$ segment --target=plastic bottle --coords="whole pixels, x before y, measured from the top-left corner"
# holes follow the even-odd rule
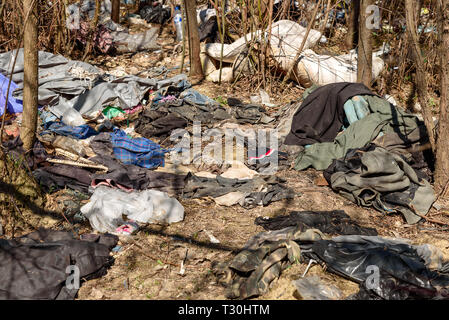
[[[177,36],[176,39],[178,42],[182,41],[183,37],[182,17],[180,6],[176,6],[175,8],[174,15],[174,22]]]

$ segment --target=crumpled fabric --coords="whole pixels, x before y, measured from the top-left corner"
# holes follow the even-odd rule
[[[90,159],[107,167],[109,172],[105,173],[95,174],[92,177],[92,181],[91,186],[95,188],[100,185],[105,185],[126,190],[141,190],[152,189],[168,193],[170,195],[177,195],[181,194],[184,187],[184,183],[185,175],[154,171],[133,165],[125,165],[119,162],[111,156],[101,153]]]
[[[90,137],[98,134],[99,133],[88,125],[83,125],[74,127],[58,122],[51,121],[43,124],[44,131],[40,133],[43,135],[52,132],[59,135],[71,137],[78,139],[86,139]]]
[[[326,238],[320,231],[311,229],[303,233],[295,227],[290,227],[273,232],[263,232],[251,238],[240,252],[230,262],[214,263],[212,269],[219,282],[227,288],[225,296],[230,299],[245,299],[258,296],[267,292],[272,281],[279,277],[282,271],[292,264],[301,262],[301,248],[295,241],[299,240],[306,241],[316,241]]]
[[[114,155],[119,160],[124,164],[132,164],[149,169],[156,168],[165,164],[165,155],[168,151],[162,148],[161,146],[150,140],[145,138],[129,138],[123,130],[115,128],[113,133],[110,134]]]
[[[330,142],[335,139],[339,131],[341,131],[345,118],[344,105],[348,99],[358,95],[375,95],[365,85],[358,83],[341,82],[327,85],[320,87],[314,89],[311,93],[307,92],[307,96],[302,103],[293,116],[291,130],[285,139],[284,143],[288,145],[299,145],[303,146],[323,142]]]
[[[294,197],[294,192],[285,186],[285,180],[275,176],[257,176],[251,179],[230,179],[219,176],[212,178],[202,177],[189,173],[186,177],[183,198],[190,198],[211,197],[217,199],[232,193],[232,197],[226,201],[226,205],[230,206],[238,203],[243,207],[249,209],[261,205],[265,206],[273,202],[285,199],[290,199]]]
[[[165,137],[169,135],[173,130],[180,128],[185,128],[187,125],[187,121],[179,116],[167,112],[152,110],[146,110],[141,113],[139,117],[135,123],[135,131],[140,134],[144,137],[149,138],[154,137]]]
[[[156,6],[148,5],[149,6],[144,6],[139,12],[141,18],[145,20],[149,23],[165,24],[167,21],[171,16],[171,12],[170,8],[166,8],[162,7],[162,5],[158,3]]]
[[[76,240],[70,232],[41,229],[25,236],[10,240],[0,239],[0,300],[19,300],[74,300],[79,289],[69,289],[66,285],[69,276],[74,275],[73,271],[66,272],[69,265],[78,267],[80,281],[97,278],[106,274],[108,268],[113,264],[114,260],[110,254],[110,250],[118,243],[118,237],[110,235],[90,235],[91,237],[82,237],[87,240]]]
[[[113,38],[111,34],[109,29],[105,26],[101,24],[99,24],[96,29],[93,36],[93,42],[94,48],[98,50],[103,53],[107,53],[112,48],[113,44]],[[84,45],[88,45],[87,44],[90,38],[90,29],[91,29],[89,21],[80,21],[79,26],[75,31],[75,36],[77,40]]]
[[[9,92],[8,91],[9,79],[0,73],[0,116],[2,116],[4,112],[6,100],[6,97],[8,97],[7,111],[12,114],[19,113],[23,112],[23,106],[22,101],[17,99],[13,97],[13,93],[18,86],[12,80]]]
[[[204,105],[200,104],[196,105],[192,105],[188,103],[182,99],[177,99],[175,100],[171,100],[164,102],[159,102],[155,105],[152,106],[151,110],[169,113],[182,118],[186,120],[190,123],[199,122],[203,125],[210,125],[222,120],[226,120],[232,118],[231,114],[224,108],[218,104],[212,104]]]
[[[344,158],[337,160],[325,171],[324,176],[333,190],[358,205],[367,207],[371,206],[380,211],[386,213],[398,212],[402,213],[408,224],[417,223],[428,211],[435,200],[435,196],[432,187],[427,181],[419,179],[415,171],[398,155],[391,153],[380,147],[372,147],[365,150],[351,150]]]
[[[335,138],[334,142],[329,142],[315,143],[298,154],[295,165],[295,170],[303,170],[309,167],[313,167],[318,170],[323,170],[330,166],[332,161],[345,156],[350,149],[362,148],[378,137],[380,133],[385,134],[393,132],[399,132],[404,139],[420,125],[419,119],[414,115],[403,111],[395,107],[386,100],[376,96],[362,96],[368,102],[371,113],[359,120],[351,124],[348,128]]]
[[[236,118],[238,123],[242,123],[243,124],[247,123],[254,124],[261,123],[266,124],[271,122],[275,120],[275,119],[266,115],[266,111],[264,107],[256,104],[245,104],[238,99],[234,98],[228,98],[228,103],[232,108],[232,115]]]
[[[373,228],[369,228],[360,226],[353,220],[342,210],[336,210],[332,211],[320,211],[316,212],[312,211],[294,211],[289,214],[266,219],[263,217],[257,217],[254,224],[262,226],[266,230],[277,230],[292,226],[299,226],[302,231],[309,229],[317,229],[326,234],[339,235],[350,235],[354,234],[359,235],[364,235],[377,236],[377,231]]]
[[[86,169],[68,165],[60,164],[53,164],[50,166],[39,168],[33,171],[33,175],[45,192],[52,193],[61,189],[69,188],[87,194],[92,180],[92,173]]]

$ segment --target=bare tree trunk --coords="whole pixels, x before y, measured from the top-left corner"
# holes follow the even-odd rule
[[[432,111],[428,108],[427,99],[428,84],[427,84],[425,63],[422,55],[417,32],[416,9],[416,4],[415,0],[405,0],[405,4],[407,25],[407,32],[408,32],[416,68],[416,82],[418,97],[422,110],[424,120],[428,133],[433,152],[435,153],[435,142],[434,123],[432,117]]]
[[[200,44],[198,28],[196,14],[196,0],[184,0],[185,5],[185,9],[187,21],[188,31],[189,46],[190,58],[190,77],[195,80],[200,81],[204,78],[204,74],[202,68],[200,57]]]
[[[111,18],[115,23],[119,23],[120,21],[120,0],[112,0],[112,5]]]
[[[362,0],[353,0],[351,3],[350,12],[349,10],[348,28],[348,32],[346,38],[346,45],[347,49],[353,49],[357,44],[358,38],[358,34],[359,26],[358,22],[360,14],[360,1]]]
[[[438,0],[439,24],[439,33],[441,37],[440,49],[441,73],[441,83],[440,110],[438,134],[436,144],[436,154],[435,177],[435,187],[438,192],[442,192],[443,197],[448,197],[448,191],[444,189],[449,180],[449,91],[449,9],[449,0]]]
[[[90,36],[86,45],[84,54],[82,60],[85,62],[94,44],[94,39],[99,19],[101,7],[101,0],[96,0],[95,2],[96,4],[95,9],[94,18],[91,22],[90,29]]]
[[[372,31],[368,27],[366,22],[368,17],[367,11],[367,7],[372,4],[373,0],[361,0],[360,7],[359,32],[358,51],[358,55],[357,82],[360,82],[364,84],[368,87],[371,87],[372,75]]]
[[[29,0],[24,0],[23,4],[24,8],[25,16],[30,12],[29,17],[25,25],[24,34],[24,72],[23,107],[23,116],[20,133],[21,138],[25,150],[29,151],[32,147],[34,143],[37,125],[38,93],[38,50],[37,45],[38,41],[37,8],[37,1]]]

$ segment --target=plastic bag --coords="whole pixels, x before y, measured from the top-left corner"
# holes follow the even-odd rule
[[[319,276],[311,276],[309,277],[301,278],[297,280],[291,281],[296,288],[303,300],[340,300],[342,297],[342,292],[335,286],[323,283]]]
[[[177,200],[169,197],[167,193],[153,190],[135,191],[129,193],[116,189],[101,186],[96,188],[89,202],[81,208],[81,212],[88,218],[92,227],[99,232],[114,232],[116,228],[125,223],[121,215],[125,215],[130,219],[144,223],[160,222],[165,223],[175,223],[183,220],[184,216],[184,208]]]
[[[345,55],[336,56],[320,55],[311,50],[304,50],[301,58],[296,68],[295,73],[297,75],[297,79],[292,79],[306,87],[310,87],[314,83],[319,85],[323,85],[338,82],[357,82],[357,54],[353,51]],[[373,55],[373,62],[372,79],[376,78],[384,68],[384,62],[379,56],[379,52],[375,52]]]
[[[270,43],[273,55],[283,69],[287,69],[294,61],[295,56],[301,45],[307,29],[294,22],[287,20],[280,20],[280,21],[273,23],[271,29],[271,39]],[[230,44],[224,44],[223,53],[223,61],[227,63],[232,63],[246,47],[248,42],[249,42],[253,39],[261,40],[262,36],[268,37],[268,31],[257,30],[255,33],[250,33]],[[206,51],[208,55],[217,60],[220,60],[222,44],[218,43],[206,44]],[[307,49],[313,47],[321,37],[321,33],[319,31],[311,29],[303,49]]]

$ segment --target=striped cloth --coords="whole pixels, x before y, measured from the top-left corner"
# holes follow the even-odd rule
[[[150,169],[165,165],[165,155],[168,151],[162,148],[161,146],[150,140],[145,138],[129,138],[124,131],[117,128],[115,128],[113,133],[111,133],[111,140],[115,157],[124,164],[131,164]]]

